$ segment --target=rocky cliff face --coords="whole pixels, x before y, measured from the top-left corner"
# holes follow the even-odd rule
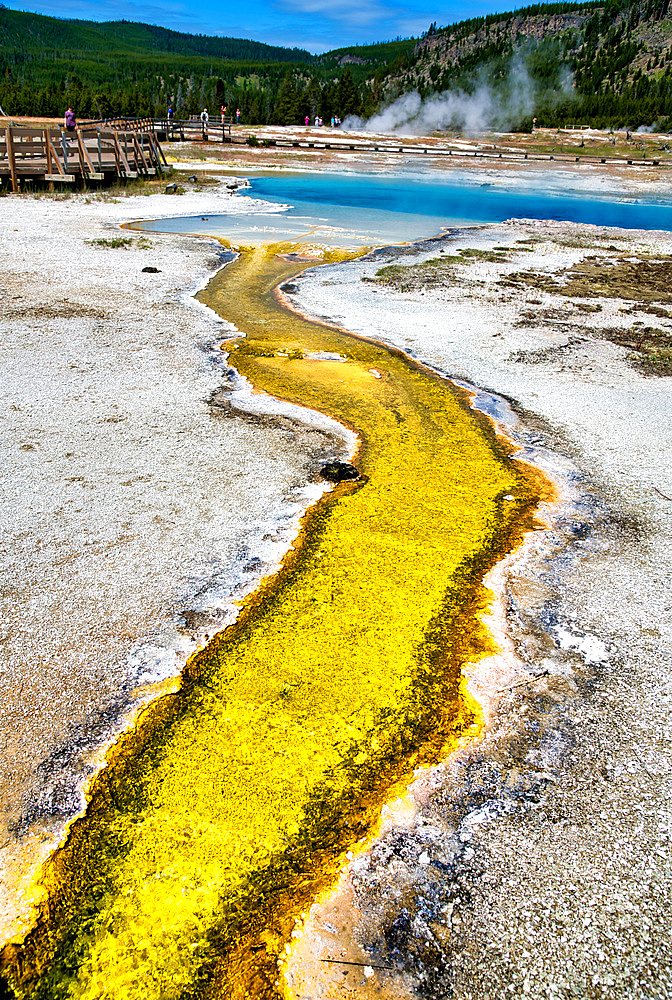
[[[456,26],[457,31],[449,29],[426,37],[419,42],[414,51],[415,58],[422,60],[438,59],[442,63],[455,63],[485,47],[499,43],[514,44],[528,38],[538,41],[569,31],[582,29],[590,15],[578,12],[563,14],[539,15],[530,17],[518,14],[511,15],[510,19],[492,24],[482,24],[474,31],[466,35]]]

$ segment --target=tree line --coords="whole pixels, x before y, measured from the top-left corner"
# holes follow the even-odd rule
[[[261,65],[243,76],[233,70],[220,76],[185,76],[166,74],[162,77],[146,77],[139,75],[125,83],[93,88],[77,74],[70,74],[41,88],[15,79],[11,69],[6,67],[0,86],[0,104],[9,116],[60,117],[69,105],[80,120],[116,117],[165,117],[170,106],[178,120],[198,115],[206,107],[211,116],[219,114],[220,107],[226,106],[230,115],[241,110],[241,121],[253,125],[277,124],[288,125],[303,124],[306,116],[313,120],[316,116],[328,121],[333,115],[343,119],[350,115],[367,117],[374,113],[379,101],[375,87],[356,84],[349,69],[342,71],[339,77],[324,81],[295,69],[283,69],[281,74]]]
[[[442,62],[439,49],[425,49],[413,39],[336,50],[321,56],[244,40],[193,36],[132,22],[118,22],[113,26],[80,21],[68,21],[0,9],[0,104],[9,115],[58,117],[69,104],[80,119],[120,116],[163,117],[171,106],[177,119],[198,115],[205,106],[215,116],[223,104],[233,113],[239,108],[245,125],[301,125],[306,118],[369,117],[404,91],[417,90],[423,97],[453,89],[471,93],[485,81],[504,106],[517,82],[511,71],[514,59],[524,65],[533,94],[533,107],[511,127],[530,128],[533,114],[540,125],[557,126],[575,120],[598,126],[672,126],[672,29],[668,17],[669,0],[604,0],[600,2],[539,4],[510,13],[470,19],[444,29],[432,24],[425,37],[444,34],[460,42],[459,59]],[[536,38],[506,34],[507,19],[580,12],[580,26]],[[646,34],[639,27],[658,23],[659,47],[647,49]]]
[[[364,47],[365,56],[351,55],[345,50],[316,57],[303,50],[276,47],[245,40],[190,35],[128,21],[103,24],[53,18],[8,10],[0,5],[0,103],[8,115],[59,117],[69,104],[81,120],[119,116],[164,117],[171,106],[177,119],[200,114],[205,106],[213,116],[223,104],[232,112],[240,108],[242,121],[252,125],[301,123],[310,118],[372,114],[382,97],[381,83],[402,51],[411,51],[413,43],[396,42]]]

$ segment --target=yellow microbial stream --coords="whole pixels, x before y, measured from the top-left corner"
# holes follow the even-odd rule
[[[17,998],[102,1000],[277,997],[278,962],[296,918],[335,878],[346,852],[370,833],[383,802],[419,763],[436,761],[452,747],[476,717],[461,682],[460,665],[487,647],[477,617],[485,596],[479,582],[491,564],[529,528],[540,491],[448,383],[393,350],[308,321],[282,307],[273,289],[300,268],[279,255],[289,247],[269,246],[247,250],[215,277],[201,298],[247,335],[228,345],[231,362],[256,388],[330,414],[356,430],[362,443],[355,461],[362,479],[338,485],[305,516],[300,537],[279,572],[246,601],[238,620],[189,661],[180,690],[155,701],[109,752],[107,765],[94,782],[86,815],[71,826],[67,841],[48,864],[43,877],[47,894],[37,926],[22,944],[5,948],[3,971]],[[346,362],[314,360],[306,354],[338,352]]]

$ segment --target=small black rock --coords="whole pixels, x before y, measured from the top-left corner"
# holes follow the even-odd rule
[[[171,194],[177,192],[177,188],[178,186],[176,182],[172,182],[167,184],[165,189],[165,193]]]
[[[338,461],[334,461],[327,464],[321,468],[320,473],[323,478],[330,482],[335,483],[350,480],[356,480],[360,478],[360,474],[358,470],[350,464]]]
[[[160,273],[160,269],[157,268],[153,266],[146,266],[142,268],[142,272],[147,273]]]
[[[196,183],[198,179],[196,175],[190,175],[188,178],[189,181],[195,183]]]

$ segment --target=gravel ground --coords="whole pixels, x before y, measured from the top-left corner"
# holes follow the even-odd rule
[[[231,329],[190,297],[223,262],[221,246],[213,240],[121,233],[117,224],[137,217],[245,210],[221,185],[196,193],[105,200],[11,197],[3,203],[10,222],[0,249],[2,503],[0,542],[0,767],[0,922],[5,936],[19,932],[29,913],[30,877],[35,861],[49,851],[81,804],[83,781],[99,759],[97,753],[129,719],[139,704],[178,674],[188,654],[234,615],[233,603],[271,571],[294,537],[299,512],[324,490],[314,475],[324,455],[345,451],[336,425],[315,414],[312,426],[288,407],[278,419],[278,405],[253,394],[228,368],[219,344]],[[207,404],[210,395],[233,382],[240,406],[270,413],[238,420]],[[131,243],[117,247],[90,242],[121,238]]]
[[[612,330],[653,323],[670,334],[670,322],[620,298],[569,297],[499,283],[523,268],[551,275],[590,255],[663,256],[672,252],[669,234],[629,233],[563,224],[515,223],[458,232],[420,253],[400,252],[305,274],[292,301],[305,313],[335,317],[348,329],[401,347],[439,370],[487,389],[475,398],[559,485],[559,501],[544,511],[546,523],[489,581],[498,595],[491,619],[502,653],[469,668],[470,684],[484,706],[487,727],[482,740],[417,778],[406,799],[391,807],[371,848],[352,861],[336,894],[311,910],[285,971],[295,997],[383,996],[486,1000],[509,997],[672,998],[672,953],[669,924],[672,901],[671,833],[672,659],[672,503],[655,491],[672,496],[672,380],[640,374],[628,350],[603,338]],[[417,264],[444,251],[514,246],[516,240],[534,240],[502,264],[478,258],[441,286],[400,293],[370,281],[382,264]]]

